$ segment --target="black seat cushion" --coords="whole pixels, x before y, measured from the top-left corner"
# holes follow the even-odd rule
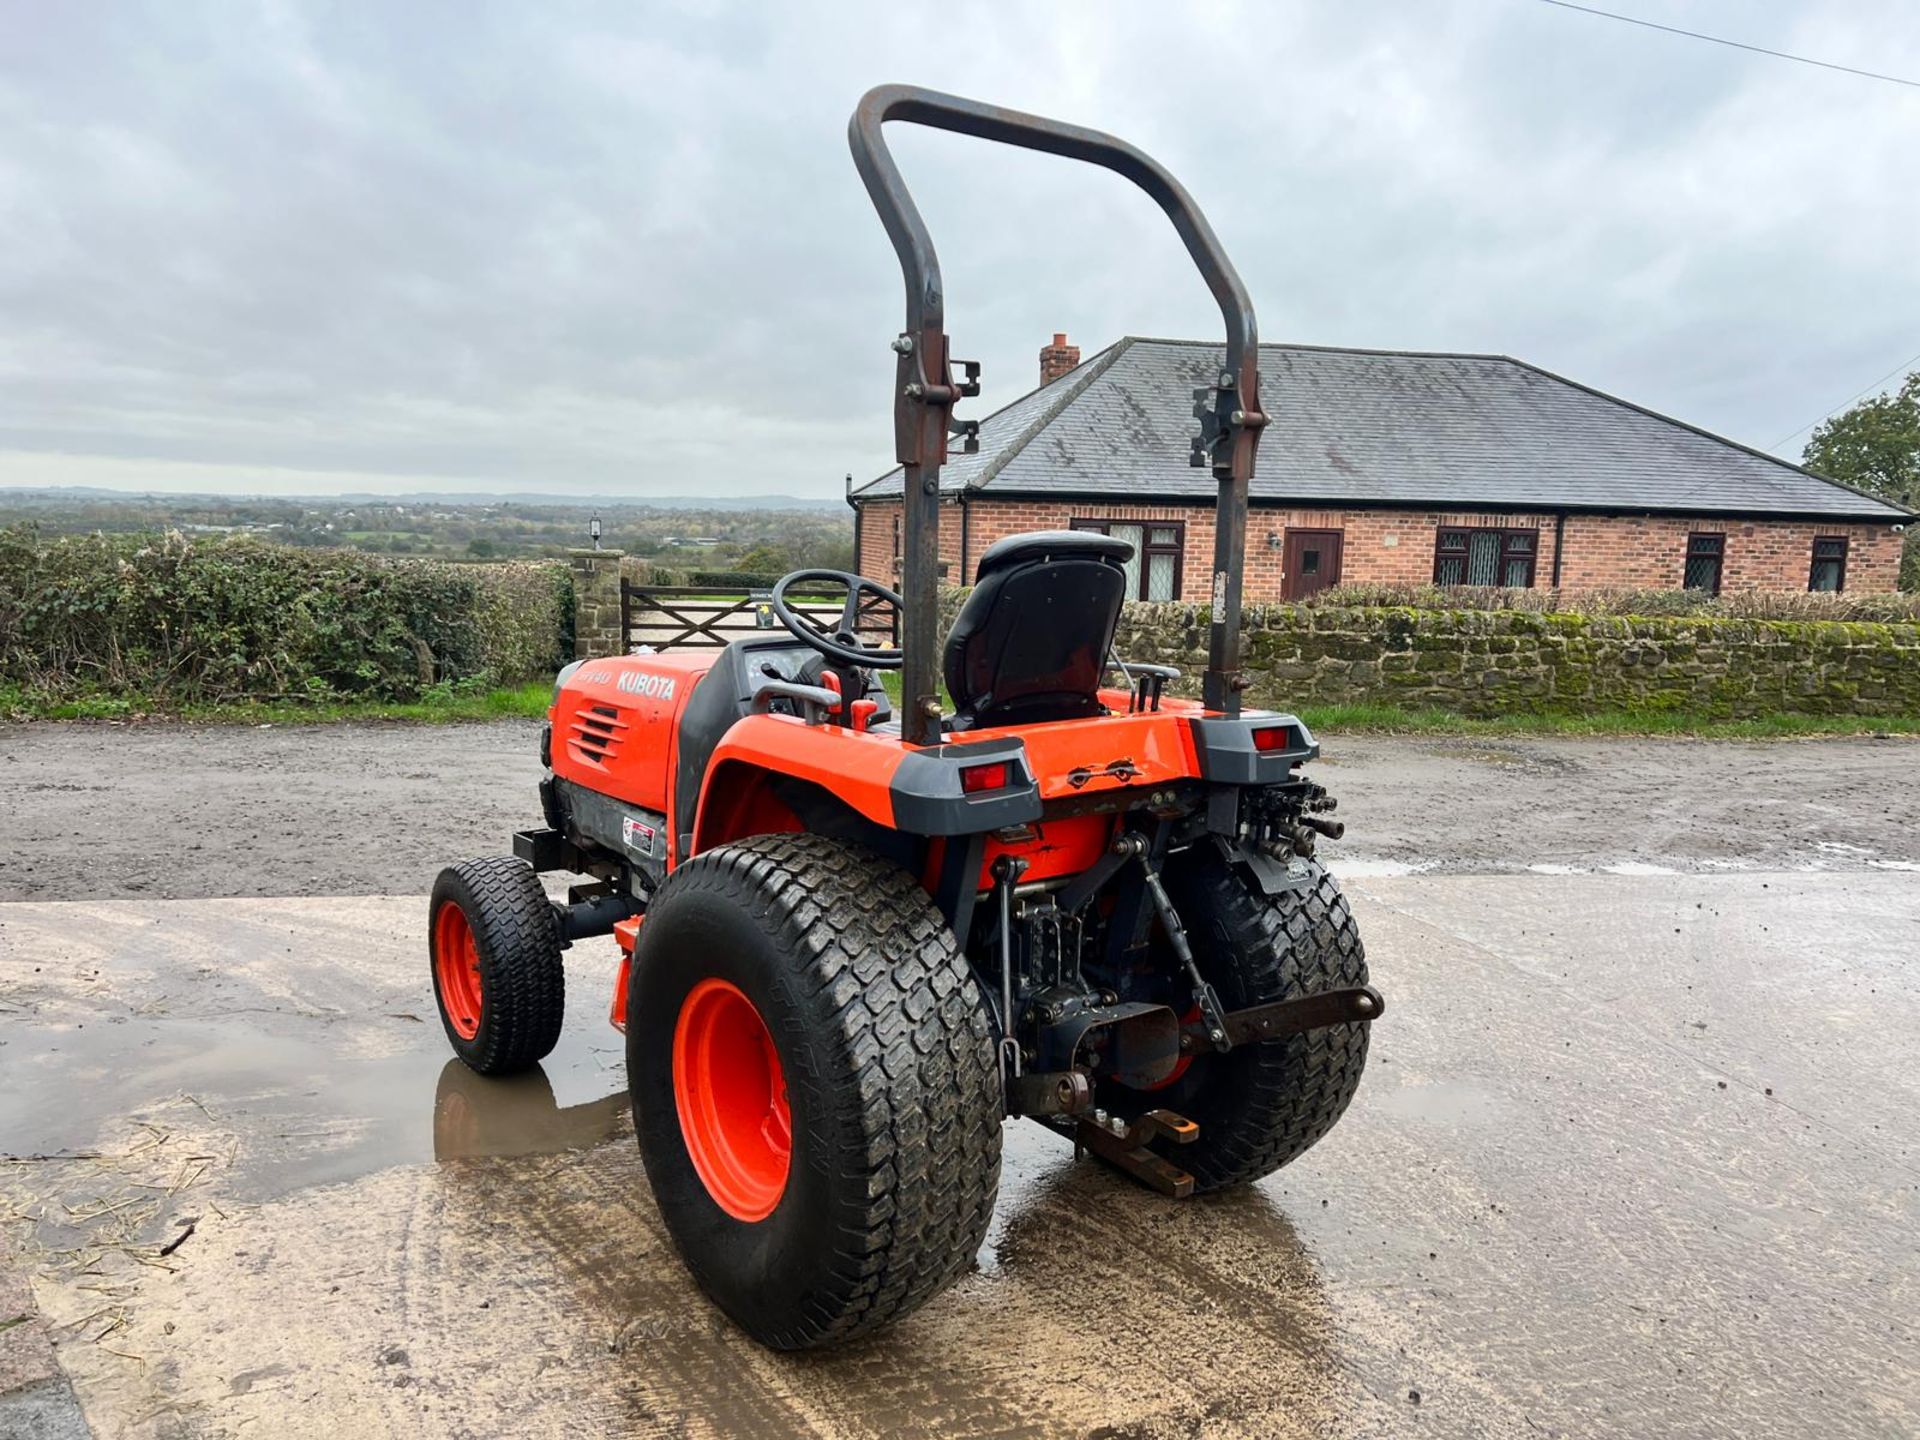
[[[1119,566],[1132,557],[1133,547],[1130,543],[1096,531],[1074,530],[1053,530],[1010,535],[991,545],[983,554],[977,568],[976,582],[984,580],[990,573],[1032,561],[1068,558],[1109,559]]]
[[[1097,692],[1125,594],[1124,564],[1134,549],[1128,542],[1093,532],[1055,531],[1011,536],[991,546],[980,560],[976,584],[951,629],[944,652],[944,680],[956,707],[955,730],[1089,717],[1103,712]]]

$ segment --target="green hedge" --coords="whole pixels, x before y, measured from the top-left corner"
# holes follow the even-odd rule
[[[689,586],[721,588],[731,590],[769,589],[782,578],[780,574],[733,570],[697,570],[690,573],[688,580]]]
[[[43,541],[28,527],[0,531],[0,681],[51,697],[123,695],[181,704],[261,699],[416,699],[431,691],[518,684],[553,673],[569,649],[573,594],[567,570],[552,564],[469,565],[379,557],[352,551],[296,549],[240,538],[190,539],[176,533],[154,536],[95,536]]]

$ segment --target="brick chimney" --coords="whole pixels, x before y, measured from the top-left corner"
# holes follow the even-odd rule
[[[1080,352],[1078,347],[1069,345],[1065,333],[1054,333],[1050,345],[1044,346],[1039,353],[1040,373],[1040,382],[1043,386],[1065,375],[1080,363]]]

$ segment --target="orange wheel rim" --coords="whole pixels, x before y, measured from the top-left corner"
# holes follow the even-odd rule
[[[483,1012],[483,988],[477,948],[469,921],[458,904],[450,902],[442,905],[435,917],[433,931],[436,988],[449,1023],[461,1039],[470,1041],[477,1035]]]
[[[676,1106],[684,1141],[695,1169],[716,1204],[732,1218],[753,1223],[772,1213],[783,1195],[791,1165],[791,1119],[783,1071],[769,1030],[757,1009],[742,991],[727,981],[709,978],[695,985],[682,1004],[673,1040],[672,1074]]]

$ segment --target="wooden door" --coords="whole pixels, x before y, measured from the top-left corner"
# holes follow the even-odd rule
[[[1285,533],[1283,558],[1284,568],[1282,595],[1287,600],[1302,599],[1340,581],[1343,532],[1338,530],[1313,530],[1288,528]]]

